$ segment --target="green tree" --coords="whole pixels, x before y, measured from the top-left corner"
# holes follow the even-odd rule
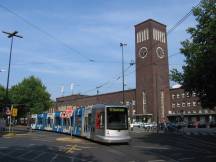
[[[4,105],[4,101],[5,101],[5,94],[6,92],[5,92],[5,88],[2,85],[0,85],[0,111],[1,111]],[[1,112],[0,113],[1,113]]]
[[[12,103],[16,104],[14,106],[19,108],[18,114],[20,115],[18,116],[22,116],[26,115],[27,112],[36,113],[40,113],[49,109],[51,105],[51,103],[50,94],[46,91],[46,87],[42,84],[41,80],[33,76],[28,77],[30,78],[25,78],[22,82],[12,87],[10,91],[10,96]]]
[[[216,0],[202,0],[199,6],[193,9],[193,13],[196,19],[197,23],[195,27],[188,28],[187,31],[191,36],[191,38],[186,40],[182,42],[182,48],[180,49],[181,53],[185,56],[185,64],[183,67],[183,72],[179,72],[179,71],[175,69],[171,71],[171,79],[183,85],[184,89],[189,92],[196,92],[200,98],[201,104],[203,108],[214,108],[216,105],[216,45]]]

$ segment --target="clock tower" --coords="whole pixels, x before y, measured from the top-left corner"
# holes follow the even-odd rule
[[[163,122],[166,118],[167,113],[170,108],[169,83],[169,78],[168,76],[169,72],[168,61],[167,40],[166,29],[166,25],[160,23],[154,20],[150,19],[139,24],[135,25],[135,46],[136,68],[136,108],[135,115],[138,119],[146,122],[149,121],[156,121]]]

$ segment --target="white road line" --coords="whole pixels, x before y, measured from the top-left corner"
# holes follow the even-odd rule
[[[9,147],[0,147],[0,149],[7,149]]]
[[[196,158],[193,157],[188,157],[184,158],[178,159],[178,161],[191,160]]]
[[[16,157],[18,158],[22,157],[34,151],[31,150],[29,151],[24,153]]]
[[[54,154],[56,155],[49,161],[52,162],[58,157],[58,154]]]
[[[216,158],[216,155],[208,155],[210,156],[206,156],[206,158]]]
[[[46,152],[42,152],[38,154],[38,155],[31,159],[33,161],[37,159],[43,155],[47,153]]]
[[[170,148],[165,147],[153,147],[139,146],[133,146],[131,147],[137,148],[150,149],[161,149],[166,150]]]

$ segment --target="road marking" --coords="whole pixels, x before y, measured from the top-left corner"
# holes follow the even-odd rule
[[[0,149],[7,149],[9,147],[0,147]]]
[[[16,136],[25,136],[30,134],[16,134]]]
[[[150,149],[159,149],[166,150],[170,148],[165,147],[153,147],[139,146],[133,146],[131,147],[137,148]]]
[[[216,155],[208,155],[210,156],[206,156],[206,158],[216,158]]]
[[[29,151],[24,153],[16,157],[18,157],[19,158],[24,156],[34,151],[32,150]]]
[[[106,150],[108,151],[115,154],[119,155],[123,157],[125,156],[125,154],[117,150],[111,149]]]
[[[216,144],[215,144],[211,142],[206,141],[196,138],[187,136],[183,136],[186,138],[198,141],[198,143],[202,143],[202,145],[206,145],[207,143],[208,146],[211,145],[210,147],[215,148],[216,146]]]
[[[56,155],[49,161],[52,162],[58,157],[58,154],[54,154]]]
[[[160,160],[150,160],[147,162],[162,162],[166,160],[164,160],[158,159]]]
[[[33,161],[37,159],[43,155],[47,153],[46,152],[42,152],[38,154],[38,155],[31,159]]]
[[[67,153],[74,153],[74,151],[79,151],[83,149],[79,148],[78,147],[77,145],[73,145],[72,147],[66,148],[64,152]]]
[[[180,161],[189,160],[196,159],[193,157],[188,157],[184,158],[178,159]]]

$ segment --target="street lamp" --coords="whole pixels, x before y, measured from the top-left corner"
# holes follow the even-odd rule
[[[124,85],[125,87],[124,82],[124,50],[123,52],[124,46],[126,46],[128,45],[124,43],[120,43],[120,47],[122,48],[122,83],[123,93],[121,94],[123,94],[122,98],[123,96],[122,102],[123,100],[123,106],[124,104],[124,99],[125,101],[124,94]]]
[[[8,32],[2,31],[2,33],[6,34],[8,38],[11,38],[10,55],[9,58],[8,73],[7,80],[6,95],[6,105],[8,101],[8,90],[9,84],[10,72],[11,58],[13,43],[13,37],[24,38],[22,36],[18,35],[17,36],[18,31],[10,32],[12,33]]]

